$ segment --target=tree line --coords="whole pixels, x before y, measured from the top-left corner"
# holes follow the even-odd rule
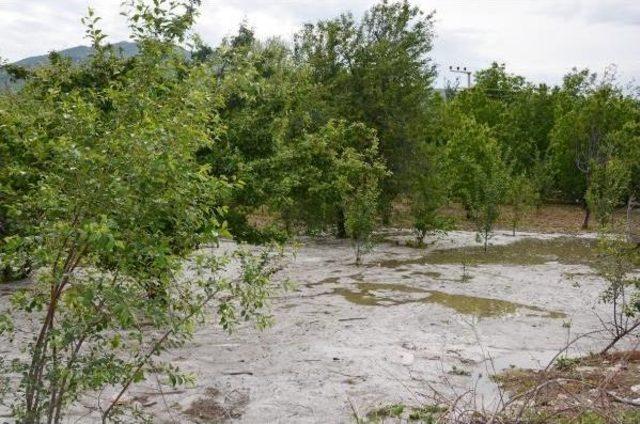
[[[569,72],[559,87],[531,83],[497,63],[475,73],[475,86],[462,90],[449,87],[445,95],[434,89],[435,66],[429,56],[435,33],[433,16],[406,2],[382,1],[357,19],[350,13],[304,26],[290,42],[279,39],[259,40],[245,23],[236,34],[212,48],[196,37],[188,47],[192,53],[180,64],[186,69],[207,69],[202,85],[215,101],[206,106],[214,120],[209,123],[211,144],[197,151],[198,162],[209,166],[209,176],[239,183],[229,190],[227,221],[235,237],[252,241],[286,237],[297,231],[330,231],[341,237],[366,238],[366,234],[356,235],[377,222],[388,223],[394,201],[409,199],[418,235],[447,225],[437,211],[448,202],[459,202],[486,237],[503,204],[511,204],[516,211],[540,201],[557,201],[583,205],[585,212],[583,227],[587,228],[593,213],[601,222],[639,183],[638,99],[618,84],[612,71],[599,76],[585,69]],[[34,96],[59,84],[62,92],[87,89],[113,83],[124,76],[117,68],[127,69],[142,58],[118,59],[114,55],[98,64],[99,53],[88,63],[78,67],[53,54],[50,67],[29,72],[9,67],[8,71],[29,83],[16,97]],[[276,225],[258,228],[249,221],[258,211],[268,213]],[[12,220],[5,206],[0,212],[2,227],[9,228]]]
[[[350,14],[304,26],[291,43],[276,39],[260,42],[246,25],[216,48],[199,45],[193,57],[216,70],[216,86],[226,94],[220,113],[229,130],[220,141],[227,153],[207,152],[219,175],[232,175],[246,182],[241,191],[234,193],[231,226],[240,234],[257,237],[256,228],[247,224],[247,217],[257,210],[269,210],[286,229],[329,230],[341,237],[366,238],[365,234],[354,235],[353,223],[375,220],[387,225],[394,202],[408,198],[419,241],[428,232],[445,228],[451,223],[437,212],[449,202],[460,202],[486,242],[502,205],[512,206],[514,230],[524,210],[543,201],[579,204],[585,209],[583,227],[588,228],[593,214],[601,224],[640,187],[639,119],[638,96],[617,81],[613,67],[600,76],[586,69],[568,72],[560,86],[537,85],[507,71],[505,66],[496,63],[475,73],[475,85],[469,89],[449,88],[444,96],[434,88],[435,68],[429,56],[435,34],[433,16],[405,2],[381,2],[357,19]],[[320,159],[326,154],[339,161],[347,151],[354,155],[348,165]],[[367,170],[368,179],[356,180],[349,168]],[[351,202],[368,204],[358,208]]]

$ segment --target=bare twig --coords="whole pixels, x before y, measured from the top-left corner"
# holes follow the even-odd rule
[[[621,397],[617,396],[614,392],[609,391],[604,392],[611,397],[614,401],[636,407],[640,407],[640,401],[635,400]]]

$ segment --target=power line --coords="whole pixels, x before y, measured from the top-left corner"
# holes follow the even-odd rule
[[[450,72],[457,73],[461,73],[466,74],[467,78],[467,87],[470,88],[471,86],[471,77],[472,71],[469,70],[465,67],[456,66],[455,69],[453,66],[449,66],[449,68]]]

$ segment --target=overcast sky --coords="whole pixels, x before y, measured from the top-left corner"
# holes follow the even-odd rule
[[[510,71],[523,75],[537,82],[557,83],[572,67],[588,67],[601,73],[609,64],[617,63],[618,73],[623,81],[640,83],[640,0],[412,0],[425,11],[436,11],[436,39],[432,56],[439,67],[441,85],[445,78],[455,79],[447,70],[449,65],[463,65],[475,70],[485,67],[493,61],[504,62]],[[80,19],[91,5],[103,19],[101,26],[113,42],[128,39],[126,23],[120,13],[120,0],[0,0],[0,56],[11,61],[86,43]],[[208,43],[215,44],[224,36],[232,34],[242,20],[246,20],[254,29],[259,37],[278,36],[288,39],[303,23],[331,17],[350,10],[357,16],[373,4],[373,0],[204,0],[196,30]]]

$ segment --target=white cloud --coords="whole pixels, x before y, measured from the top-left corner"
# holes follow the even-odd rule
[[[442,72],[441,79],[454,77],[446,71],[449,65],[462,65],[477,69],[487,66],[493,61],[505,62],[509,69],[537,81],[557,82],[574,66],[601,71],[611,63],[616,63],[623,78],[627,81],[640,74],[640,2],[633,0],[413,0],[425,11],[436,10],[436,38],[433,55]],[[90,4],[103,19],[101,25],[112,41],[127,39],[127,25],[120,13],[120,0],[0,0],[0,56],[13,60],[86,43],[80,19]],[[358,17],[374,0],[204,0],[196,29],[208,43],[214,44],[235,31],[239,23],[245,20],[254,28],[259,37],[280,36],[288,40],[303,23],[331,17],[350,10]]]

